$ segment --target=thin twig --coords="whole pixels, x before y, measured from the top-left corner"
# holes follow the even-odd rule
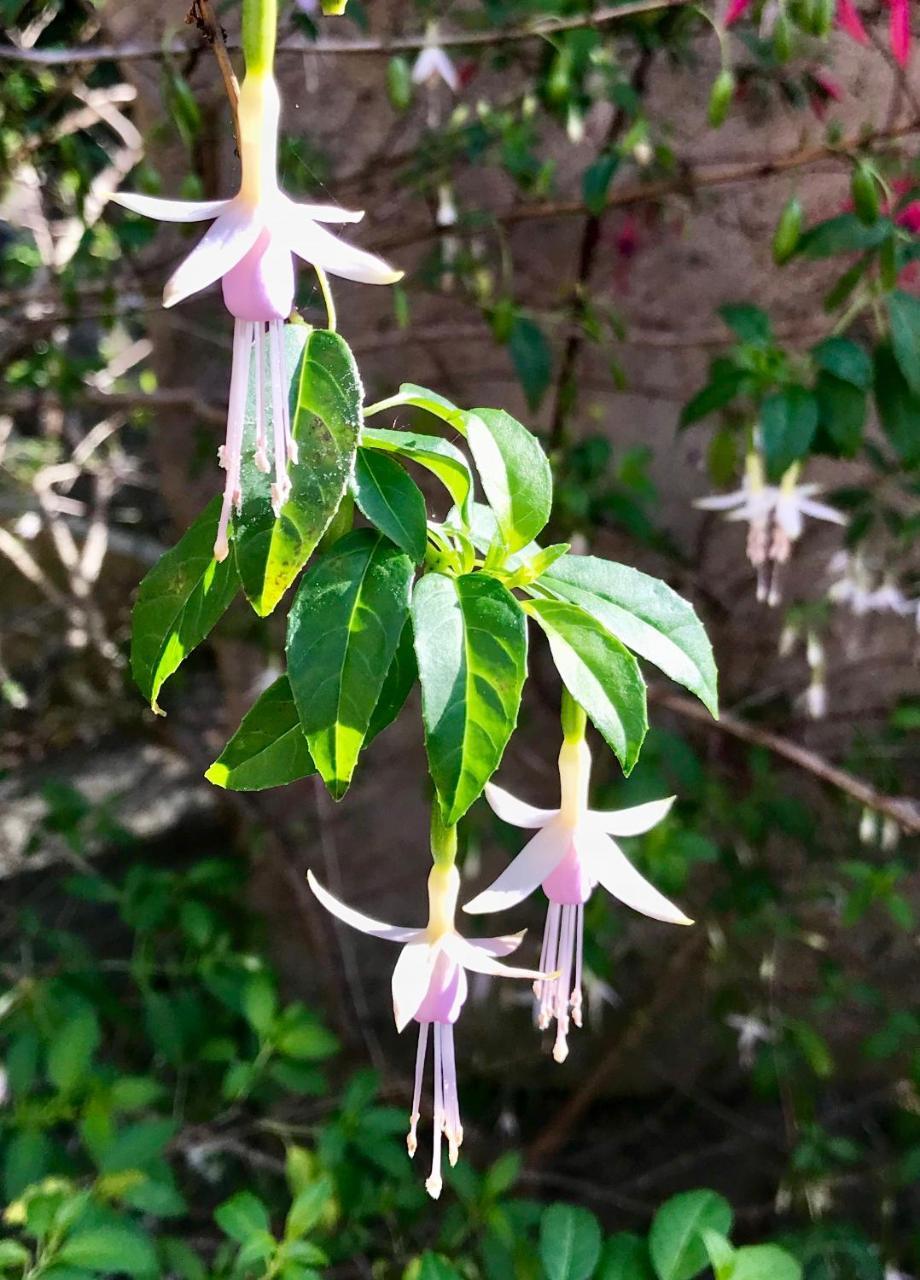
[[[560,18],[548,18],[515,27],[477,32],[444,34],[437,39],[440,46],[446,48],[461,48],[497,45],[548,37],[558,33],[594,26],[648,13],[687,6],[691,0],[628,0],[620,5],[604,6],[592,13]],[[49,49],[24,49],[13,46],[0,46],[0,60],[47,66],[115,60],[130,61],[186,55],[192,47],[187,40],[176,40],[169,42],[139,42],[120,45]],[[421,50],[429,42],[426,33],[388,38],[322,39],[312,42],[301,39],[280,41],[275,52],[279,55],[347,56],[351,55],[380,56]],[[238,41],[226,41],[226,49],[239,49]]]
[[[239,84],[229,57],[225,33],[214,11],[211,0],[192,0],[192,4],[186,18],[187,24],[194,25],[203,35],[215,55],[228,99],[231,105],[235,140],[238,154],[240,149],[240,139],[237,115],[239,100]]]
[[[715,721],[702,705],[688,698],[650,686],[649,697],[655,704],[701,724],[712,730],[764,748],[815,776],[821,781],[850,796],[860,804],[893,819],[909,834],[920,834],[920,804],[911,797],[886,795],[864,780],[838,767],[812,751],[778,734],[724,713]]]

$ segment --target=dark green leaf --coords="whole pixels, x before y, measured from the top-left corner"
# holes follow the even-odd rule
[[[393,457],[369,447],[358,447],[354,479],[355,500],[361,512],[376,528],[410,556],[417,563],[424,559],[427,545],[427,515],[424,497],[418,487]]]
[[[516,723],[526,671],[527,640],[525,620],[517,601],[499,582],[481,572],[455,578],[429,572],[416,587],[412,603],[413,632],[422,692],[422,706],[429,763],[446,824],[454,825],[477,798],[499,762]]]
[[[715,362],[710,371],[710,380],[684,407],[681,414],[680,422],[683,427],[689,426],[730,403],[739,392],[747,374],[726,360]]]
[[[69,1092],[83,1082],[88,1074],[92,1057],[100,1042],[101,1035],[97,1017],[92,1010],[88,1009],[75,1015],[56,1032],[48,1050],[47,1073],[49,1079],[61,1092]]]
[[[3,1185],[7,1201],[15,1200],[30,1184],[37,1182],[48,1173],[51,1154],[50,1142],[43,1131],[22,1127],[6,1142],[3,1160]]]
[[[552,379],[553,359],[551,348],[543,331],[537,323],[530,319],[517,315],[513,323],[508,342],[512,362],[525,394],[528,405],[532,410],[538,408]]]
[[[812,349],[812,355],[819,367],[835,377],[865,391],[872,385],[872,360],[863,347],[849,339],[841,337],[830,337],[820,343]]]
[[[585,1208],[564,1204],[555,1204],[545,1209],[541,1217],[539,1251],[548,1280],[587,1280],[592,1274],[600,1256],[601,1246],[601,1232],[596,1217]]]
[[[882,426],[890,443],[903,460],[910,465],[920,462],[920,396],[912,392],[905,379],[891,347],[882,343],[876,350],[874,364],[874,385],[875,397]]]
[[[896,291],[888,295],[887,302],[893,352],[906,382],[915,394],[920,394],[920,299],[901,291]]]
[[[305,326],[291,325],[283,329],[287,368],[295,370],[291,385],[291,424],[299,452],[299,462],[289,467],[291,494],[277,518],[271,507],[272,476],[261,473],[255,466],[255,371],[252,378],[247,407],[242,476],[243,512],[234,521],[234,547],[240,578],[251,604],[260,617],[270,614],[312,554],[337,511],[351,476],[361,422],[362,390],[357,368],[348,346],[339,335],[325,330],[308,330]]]
[[[98,1162],[102,1173],[111,1174],[141,1167],[160,1155],[175,1132],[175,1123],[170,1119],[154,1119],[131,1125],[122,1130],[101,1150]]]
[[[313,774],[316,770],[300,721],[287,675],[283,675],[264,691],[244,717],[239,727],[204,776],[215,785],[238,791],[260,790],[284,785]]]
[[[126,1274],[132,1276],[157,1275],[158,1269],[156,1254],[148,1236],[122,1225],[108,1224],[81,1231],[65,1239],[56,1257],[61,1262],[93,1271],[111,1275]]]
[[[250,1237],[269,1230],[270,1220],[267,1208],[261,1200],[248,1191],[240,1191],[218,1207],[214,1214],[215,1221],[225,1234],[241,1244],[246,1244]]]
[[[605,627],[577,605],[567,601],[535,599],[524,605],[526,612],[538,622],[547,635],[554,662],[565,686],[580,705],[616,754],[625,772],[630,772],[638,757],[648,726],[646,710],[645,686],[636,659]]]
[[[418,675],[413,642],[411,621],[407,619],[371,718],[366,740],[368,744],[395,720],[401,710]]]
[[[595,1280],[654,1280],[646,1241],[640,1236],[626,1232],[621,1232],[608,1239],[603,1249]]]
[[[818,404],[814,395],[803,387],[791,386],[766,398],[761,407],[760,421],[762,442],[768,477],[772,481],[778,481],[791,465],[805,456],[814,438],[818,423]]]
[[[538,441],[522,424],[502,410],[477,409],[464,416],[468,440],[487,499],[494,513],[505,550],[515,552],[537,537],[548,521],[552,505],[552,476],[548,460]]]
[[[845,213],[818,224],[803,233],[798,242],[797,253],[815,259],[845,253],[861,251],[877,247],[892,234],[893,226],[889,219],[883,218],[870,225],[864,224],[855,214]]]
[[[768,343],[773,336],[769,316],[759,307],[747,304],[727,304],[719,307],[719,314],[725,323],[742,342],[760,345]]]
[[[408,432],[364,427],[361,437],[362,446],[372,449],[395,453],[424,467],[438,478],[448,491],[459,511],[465,515],[468,511],[473,485],[472,475],[464,455],[454,446],[440,437]],[[454,409],[455,413],[462,419],[461,411]]]
[[[583,172],[582,183],[583,200],[590,213],[596,216],[603,212],[606,205],[609,185],[619,165],[619,155],[611,153],[599,157]]]
[[[709,639],[692,606],[663,582],[628,566],[617,564],[591,556],[567,556],[555,563],[539,583],[583,608],[627,647],[657,666],[666,674],[697,695],[713,714],[718,715],[717,673]]]
[[[666,1202],[655,1215],[649,1233],[649,1248],[652,1261],[658,1280],[689,1280],[703,1270],[707,1263],[707,1255],[702,1238],[702,1230],[709,1228],[726,1236],[732,1225],[732,1212],[728,1203],[717,1193],[707,1190],[696,1190],[677,1195]]]
[[[820,371],[814,390],[818,401],[821,428],[842,456],[849,457],[855,456],[862,442],[867,409],[867,396],[865,391],[848,381],[844,381],[826,372]]]
[[[332,794],[339,799],[347,789],[406,620],[413,572],[412,561],[379,533],[358,529],[337,542],[305,575],[289,615],[287,645],[288,675],[312,758]]]
[[[157,699],[162,686],[187,656],[209,633],[236,595],[239,581],[232,555],[219,564],[212,556],[222,503],[219,497],[213,500],[175,546],[162,557],[141,582],[132,617],[131,667],[135,681],[155,711],[160,712]]]

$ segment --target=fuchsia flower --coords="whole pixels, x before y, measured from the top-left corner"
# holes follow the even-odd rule
[[[463,1136],[459,1110],[453,1029],[468,994],[466,971],[501,976],[540,980],[549,976],[532,970],[504,966],[496,957],[508,955],[519,946],[524,933],[484,939],[464,939],[453,925],[461,878],[455,867],[434,866],[428,878],[429,920],[426,928],[397,927],[371,919],[339,902],[308,872],[308,883],[324,907],[349,926],[375,937],[403,944],[392,977],[393,1006],[397,1030],[401,1032],[413,1018],[419,1025],[414,1091],[407,1145],[410,1157],[416,1154],[420,1099],[430,1027],[434,1029],[434,1128],[432,1167],[425,1187],[435,1200],[442,1190],[440,1165],[442,1132],[448,1139],[450,1165],[455,1165]]]
[[[836,19],[838,26],[859,43],[868,44],[868,36],[858,11],[851,0],[837,0],[836,11]],[[752,0],[729,0],[723,21],[726,28],[741,18],[751,6]],[[906,6],[907,0],[903,0]]]
[[[910,19],[909,0],[888,0],[890,10],[889,27],[892,52],[897,61],[902,67],[906,66],[909,59],[911,33],[910,28]]]
[[[564,741],[559,756],[561,800],[559,809],[541,810],[526,804],[491,783],[486,788],[486,799],[499,817],[513,825],[539,831],[491,886],[463,907],[467,913],[495,912],[517,904],[541,885],[549,901],[540,965],[541,971],[556,970],[556,975],[539,977],[534,985],[538,1025],[545,1030],[555,1017],[557,1029],[553,1055],[558,1063],[566,1060],[570,1013],[576,1027],[582,1026],[582,963],[584,907],[598,883],[625,904],[651,918],[677,924],[693,923],[634,868],[611,837],[644,834],[664,818],[673,804],[673,797],[617,811],[604,812],[588,809],[591,752],[583,739]]]
[[[354,223],[364,215],[325,205],[296,204],[280,190],[276,176],[280,99],[272,74],[248,74],[241,87],[238,114],[242,174],[239,192],[229,200],[194,202],[167,200],[123,192],[112,197],[128,210],[168,222],[216,221],[170,278],[164,289],[164,306],[170,307],[221,279],[224,301],[235,320],[226,442],[218,455],[226,473],[224,498],[214,555],[222,561],[228,553],[228,528],[232,510],[242,507],[241,470],[245,408],[251,365],[255,362],[256,420],[256,466],[265,473],[270,470],[269,454],[273,454],[275,477],[272,487],[272,502],[277,515],[289,495],[288,463],[298,460],[290,423],[281,326],[292,310],[295,287],[295,256],[344,279],[377,284],[394,283],[402,275],[376,256],[343,243],[318,223]],[[266,377],[270,388],[272,442],[268,441]]]

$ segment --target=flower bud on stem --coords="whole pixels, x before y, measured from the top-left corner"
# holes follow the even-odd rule
[[[586,725],[586,714],[584,710],[575,700],[569,692],[567,688],[563,687],[561,707],[561,721],[564,738],[567,743],[576,743],[584,740]]]

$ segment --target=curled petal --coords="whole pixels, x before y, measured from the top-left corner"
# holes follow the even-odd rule
[[[510,954],[519,947],[526,933],[526,929],[514,934],[482,939],[466,939],[470,945],[494,957],[502,957]]]
[[[443,944],[451,958],[468,970],[493,976],[514,977],[533,981],[542,980],[550,976],[530,969],[507,966],[468,940],[455,933],[447,937]]]
[[[688,925],[694,923],[679,908],[667,899],[635,869],[615,843],[608,836],[598,836],[593,839],[584,851],[590,859],[591,870],[597,881],[621,902],[639,912],[654,919],[670,923]]]
[[[416,1014],[428,993],[438,948],[430,946],[426,940],[409,942],[401,951],[392,975],[392,992],[394,1015],[397,1029],[400,1033]]]
[[[499,786],[489,783],[485,786],[485,795],[488,803],[497,816],[507,823],[525,829],[542,827],[558,815],[558,809],[550,810],[536,808],[518,799]]]
[[[463,910],[470,913],[491,913],[516,905],[534,891],[565,857],[570,843],[571,831],[556,820],[541,829],[489,887],[464,906]]]
[[[291,251],[304,260],[342,278],[362,283],[379,284],[392,284],[402,278],[403,272],[395,270],[382,259],[377,256],[349,245],[304,216],[296,221],[292,220],[286,225],[285,232]]]
[[[861,44],[869,44],[868,36],[859,13],[852,0],[837,0],[836,19],[839,27],[849,35],[852,39]]]
[[[166,284],[163,297],[164,306],[170,307],[218,280],[241,260],[255,244],[263,229],[262,222],[246,210],[232,203],[217,219],[196,247],[180,265]]]
[[[620,810],[610,811],[590,811],[590,820],[593,826],[609,835],[623,837],[638,835],[650,830],[666,817],[671,808],[676,797],[672,796],[663,799]]]
[[[332,914],[349,926],[366,934],[395,942],[413,942],[424,934],[424,930],[389,925],[366,916],[342,903],[320,884],[312,872],[308,870],[307,877],[310,887],[322,905]]]
[[[132,212],[164,222],[175,223],[189,223],[216,218],[227,209],[231,200],[203,201],[191,201],[164,199],[135,193],[114,192],[111,197],[112,201]]]

